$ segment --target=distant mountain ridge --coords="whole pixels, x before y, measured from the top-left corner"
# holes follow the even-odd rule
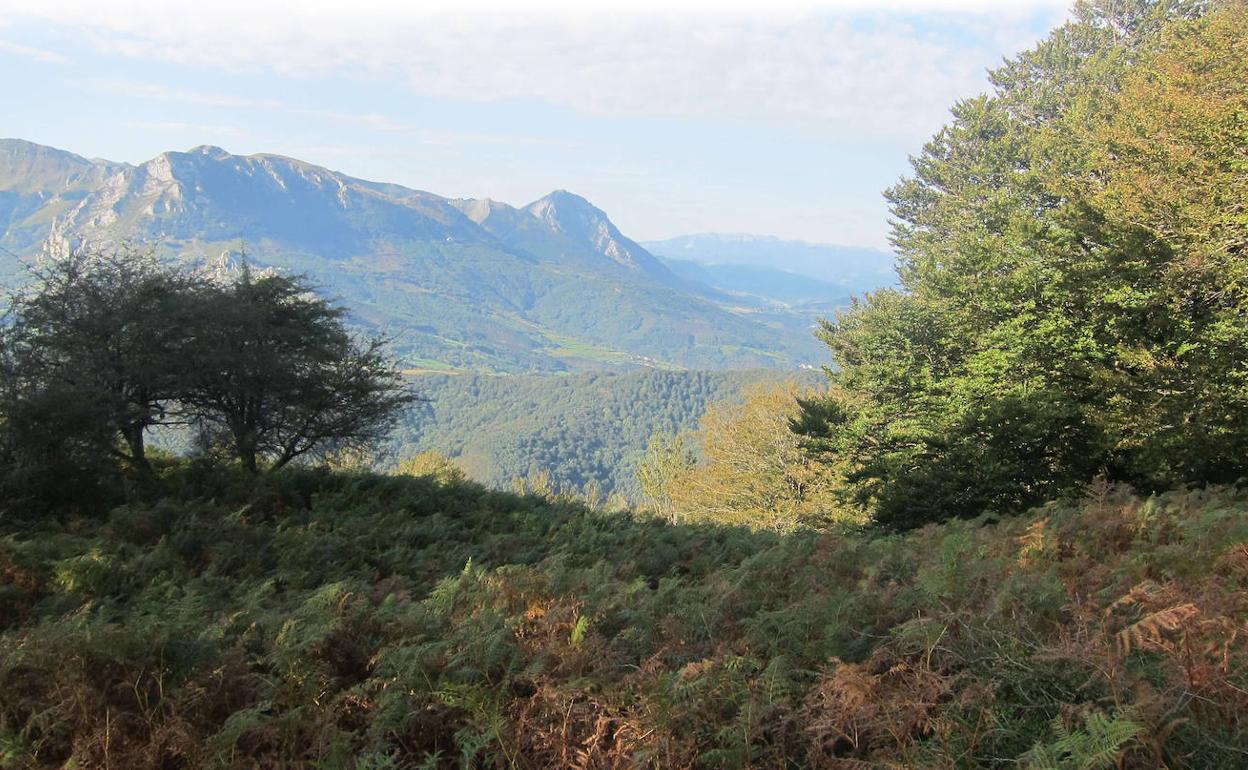
[[[362,326],[390,334],[405,364],[412,369],[490,372],[553,372],[601,369],[793,367],[822,362],[823,349],[808,333],[812,317],[747,302],[675,272],[642,245],[624,236],[602,211],[580,196],[560,189],[521,208],[494,201],[453,199],[399,185],[363,180],[293,158],[270,154],[238,156],[213,145],[162,154],[136,165],[94,159],[20,140],[0,140],[0,283],[20,280],[20,259],[34,256],[51,235],[103,245],[127,241],[147,244],[170,256],[210,260],[245,247],[248,258],[260,265],[307,273],[346,305]]]
[[[792,307],[836,308],[848,305],[854,296],[864,290],[861,284],[830,282],[788,270],[745,264],[718,264],[668,258],[663,261],[671,271],[686,280],[703,284],[721,292],[752,300],[764,306],[780,303]],[[876,288],[879,284],[873,284],[866,288]]]
[[[894,284],[896,280],[894,268],[895,256],[888,251],[869,247],[804,242],[750,234],[702,233],[646,242],[642,245],[652,253],[666,260],[683,260],[711,267],[730,266],[746,266],[805,276],[856,293]]]

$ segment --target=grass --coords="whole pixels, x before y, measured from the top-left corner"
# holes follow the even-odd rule
[[[562,360],[579,361],[616,365],[636,365],[642,361],[642,356],[593,344],[589,342],[544,330],[543,335],[551,344],[550,355]],[[649,359],[650,365],[664,369],[675,370],[681,368],[655,359]]]
[[[1243,767],[1248,764],[1248,628],[1248,496],[1231,489],[1200,489],[1144,498],[1110,486],[1018,518],[951,522],[899,537],[852,531],[771,536],[734,528],[672,526],[632,515],[594,512],[574,500],[522,497],[424,478],[297,471],[256,484],[221,472],[176,465],[152,488],[99,518],[0,521],[0,767],[453,768]]]
[[[404,362],[407,368],[399,370],[403,375],[416,376],[424,374],[456,374],[463,373],[463,370],[459,369],[452,365],[431,358],[409,357]]]

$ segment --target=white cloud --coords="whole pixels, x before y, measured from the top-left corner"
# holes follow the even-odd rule
[[[226,125],[193,123],[174,121],[126,121],[123,125],[128,128],[185,133],[190,132],[198,135],[215,136],[240,136],[243,132],[235,126]]]
[[[924,137],[943,121],[949,104],[984,87],[984,67],[1010,51],[1004,41],[1027,41],[1034,13],[1058,14],[1065,1],[918,0],[814,2],[771,0],[763,12],[761,0],[695,0],[674,5],[660,0],[620,0],[588,6],[560,0],[538,0],[525,15],[512,14],[501,0],[477,0],[454,14],[436,13],[429,4],[366,0],[349,3],[307,0],[296,6],[227,0],[171,6],[162,0],[59,0],[55,3],[0,0],[0,9],[11,19],[40,19],[83,34],[97,49],[125,56],[238,71],[273,70],[300,78],[329,73],[400,80],[419,95],[475,100],[532,99],[593,114],[758,119],[909,137]],[[982,27],[976,35],[954,35],[947,23],[931,29],[909,15],[937,11],[958,16],[958,22]],[[397,130],[378,114],[352,117],[378,130]]]
[[[154,84],[107,78],[92,78],[83,83],[87,88],[127,97],[132,97],[159,102],[170,102],[205,106],[278,112],[307,119],[327,121],[384,133],[396,134],[426,145],[470,145],[478,147],[492,145],[525,146],[574,146],[572,142],[523,135],[481,131],[454,131],[434,130],[415,123],[396,119],[380,113],[367,113],[303,107],[274,99],[251,99],[218,93],[172,88]],[[241,133],[238,129],[226,126],[202,125],[178,122],[130,122],[131,127],[171,130],[208,129]]]
[[[14,54],[35,60],[44,63],[53,63],[58,64],[67,62],[66,57],[56,52],[24,45],[5,40],[0,40],[0,52]]]
[[[199,23],[231,18],[250,21],[258,17],[285,20],[297,26],[306,22],[337,21],[347,18],[382,18],[392,21],[411,21],[451,15],[473,15],[482,16],[515,15],[518,7],[514,0],[475,0],[452,7],[445,4],[404,0],[356,0],[348,5],[336,0],[302,0],[297,6],[283,0],[225,0],[208,4],[167,0],[58,0],[54,4],[43,0],[3,0],[0,9],[47,18],[75,18],[91,22],[110,17],[114,26],[143,25],[161,17],[176,24],[179,18]],[[712,14],[790,11],[881,12],[1003,12],[1039,10],[1063,10],[1072,4],[1067,0],[526,0],[522,10],[527,14],[590,14],[683,13]]]
[[[175,89],[160,85],[112,78],[89,78],[82,82],[87,88],[123,96],[166,102],[176,102],[211,107],[251,109],[280,109],[285,105],[276,99],[252,99],[225,94],[214,93],[184,89]]]

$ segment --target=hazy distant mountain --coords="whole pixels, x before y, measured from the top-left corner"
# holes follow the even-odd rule
[[[667,260],[685,260],[707,265],[744,265],[806,276],[836,286],[848,288],[852,294],[893,284],[896,279],[893,269],[894,255],[880,249],[790,241],[768,236],[708,233],[680,236],[666,240],[643,243],[650,252]]]
[[[393,334],[398,349],[412,368],[516,372],[660,366],[701,368],[791,366],[822,361],[824,351],[809,333],[810,317],[749,305],[676,275],[644,247],[622,235],[603,212],[579,196],[560,190],[521,208],[486,200],[452,200],[410,188],[358,179],[294,159],[273,155],[236,156],[214,146],[164,153],[138,166],[91,159],[18,140],[0,140],[0,277],[12,281],[19,269],[18,257],[32,257],[51,233],[103,244],[129,239],[155,245],[160,251],[189,258],[212,258],[243,247],[256,263],[310,274],[348,307],[361,324]]]
[[[862,292],[859,286],[828,282],[790,271],[744,264],[714,264],[667,258],[664,263],[676,275],[689,281],[695,281],[738,297],[756,300],[762,305],[779,303],[792,306],[828,307],[833,308],[847,306],[854,294]]]

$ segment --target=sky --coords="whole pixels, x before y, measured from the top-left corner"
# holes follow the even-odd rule
[[[556,0],[447,2],[202,0],[0,0],[0,90],[9,96],[0,115],[0,133],[94,157],[137,163],[164,152],[212,143],[239,155],[266,152],[292,156],[366,179],[397,183],[451,197],[486,197],[521,205],[559,188],[579,193],[604,209],[627,235],[641,241],[699,232],[755,233],[815,242],[887,247],[888,211],[881,192],[907,172],[909,158],[947,121],[949,106],[987,90],[987,70],[1039,40],[1067,16],[1066,0],[907,0],[802,2],[798,0],[643,0],[567,3]]]

